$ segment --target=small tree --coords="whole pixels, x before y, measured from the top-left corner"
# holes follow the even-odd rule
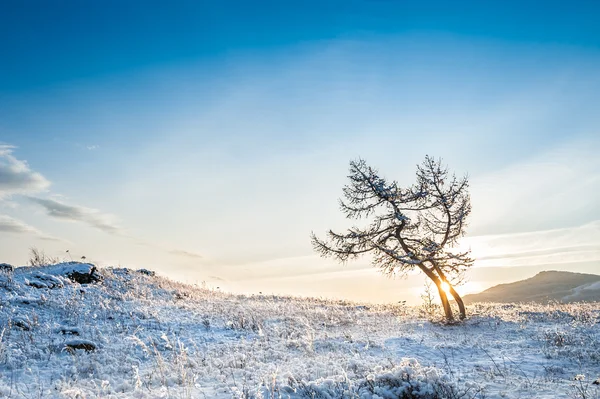
[[[427,278],[424,285],[424,290],[421,295],[422,302],[421,309],[423,313],[429,317],[433,317],[436,314],[439,307],[435,300],[433,288],[433,284],[431,279]]]
[[[461,252],[456,250],[458,239],[463,236],[467,218],[471,210],[467,176],[457,179],[454,175],[450,176],[442,161],[426,156],[422,164],[417,166],[416,184],[406,188],[400,187],[396,181],[389,182],[362,159],[350,162],[350,183],[343,188],[343,198],[339,201],[341,210],[348,219],[365,220],[364,226],[351,228],[342,234],[329,231],[325,240],[321,240],[313,232],[311,238],[314,249],[323,257],[333,257],[344,263],[367,253],[372,254],[372,264],[388,276],[405,275],[416,268],[422,271],[437,287],[447,321],[454,321],[454,316],[446,292],[450,293],[458,305],[461,319],[466,317],[464,303],[453,286],[462,282],[465,270],[474,263],[469,251]]]

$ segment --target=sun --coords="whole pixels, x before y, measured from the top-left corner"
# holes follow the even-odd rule
[[[442,282],[441,285],[442,290],[447,294],[450,295],[450,285],[446,282]]]

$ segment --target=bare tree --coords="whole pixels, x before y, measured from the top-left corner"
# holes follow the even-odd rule
[[[344,263],[365,254],[371,254],[373,265],[388,275],[405,275],[416,268],[422,271],[437,287],[447,321],[453,321],[454,317],[446,291],[452,296],[458,305],[461,319],[466,317],[464,303],[453,287],[463,281],[465,270],[474,263],[469,251],[463,253],[457,250],[458,239],[464,235],[466,220],[471,210],[467,176],[460,178],[451,176],[441,160],[426,156],[422,164],[417,166],[416,184],[405,188],[400,187],[396,181],[389,182],[362,159],[350,162],[350,183],[343,188],[343,198],[339,201],[341,210],[348,219],[364,220],[363,226],[350,228],[344,233],[328,232],[326,240],[321,240],[313,232],[311,236],[314,249],[323,256],[335,258]]]
[[[421,295],[422,302],[421,309],[424,314],[429,317],[433,317],[437,313],[439,306],[435,301],[435,298],[433,288],[433,284],[431,279],[427,278],[424,285],[424,290]]]

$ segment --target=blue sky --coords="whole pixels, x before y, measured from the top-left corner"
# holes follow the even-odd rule
[[[106,265],[147,267],[189,282],[206,281],[234,290],[355,297],[359,286],[364,299],[394,300],[423,282],[415,277],[403,282],[384,280],[363,261],[343,267],[317,258],[311,251],[308,233],[347,225],[336,208],[350,159],[361,157],[404,185],[412,183],[415,166],[427,154],[442,157],[458,174],[469,173],[474,210],[466,242],[480,259],[472,276],[472,290],[548,268],[600,273],[600,163],[596,154],[600,148],[600,28],[595,20],[600,8],[593,2],[474,2],[457,4],[376,0],[312,2],[66,2],[22,2],[0,6],[0,230],[0,260],[23,264],[29,247],[36,246],[55,256],[64,256],[66,249]]]

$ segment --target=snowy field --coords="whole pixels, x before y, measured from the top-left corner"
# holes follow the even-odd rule
[[[101,282],[79,285],[65,277],[70,270],[90,271],[86,264],[65,264],[43,268],[20,268],[0,273],[0,397],[17,398],[63,397],[68,398],[462,398],[600,398],[600,303],[552,306],[476,304],[469,307],[469,320],[451,327],[434,321],[420,309],[396,305],[377,305],[269,296],[239,296],[184,284],[126,269],[101,269]]]

